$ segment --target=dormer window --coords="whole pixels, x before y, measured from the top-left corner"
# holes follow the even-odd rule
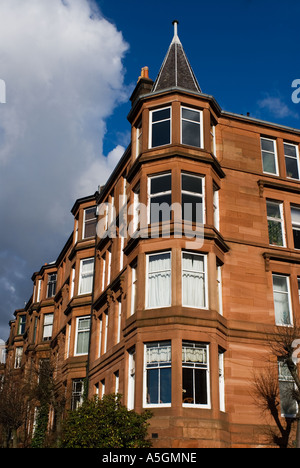
[[[202,113],[198,110],[182,107],[181,110],[181,143],[186,145],[198,147],[202,147]]]
[[[170,106],[165,108],[151,111],[150,116],[150,137],[149,139],[151,148],[171,144],[171,110]]]

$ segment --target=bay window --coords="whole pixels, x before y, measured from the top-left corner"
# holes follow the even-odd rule
[[[145,404],[148,405],[166,405],[170,406],[171,402],[171,344],[170,340],[165,342],[159,342],[147,344],[145,352],[145,361],[146,367],[145,371],[146,377],[146,382],[145,389],[146,387]]]
[[[207,308],[207,298],[206,275],[206,256],[198,254],[194,254],[189,252],[182,252],[182,304],[183,306],[199,308]]]
[[[147,300],[146,304],[147,308],[154,308],[170,306],[171,304],[171,252],[162,252],[164,253],[149,254],[147,258]]]

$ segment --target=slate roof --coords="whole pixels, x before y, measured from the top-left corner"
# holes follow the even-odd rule
[[[152,92],[160,91],[169,88],[177,87],[186,89],[187,90],[201,93],[200,87],[188,60],[178,36],[177,31],[177,26],[178,22],[174,20],[174,36],[168,50],[156,80],[153,85]]]

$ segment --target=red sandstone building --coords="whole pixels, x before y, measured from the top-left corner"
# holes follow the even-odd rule
[[[300,240],[300,178],[299,155],[300,131],[251,118],[223,111],[213,97],[202,92],[179,40],[175,22],[175,33],[157,79],[153,82],[144,68],[131,98],[132,107],[128,117],[132,131],[131,142],[106,184],[93,195],[76,201],[72,211],[74,218],[74,231],[54,263],[45,265],[33,275],[33,295],[24,309],[16,311],[8,344],[6,366],[24,372],[40,360],[50,356],[59,363],[58,385],[67,394],[67,407],[76,408],[83,398],[83,381],[87,379],[89,396],[120,392],[128,408],[140,412],[147,408],[153,411],[149,433],[154,447],[258,447],[266,445],[265,427],[270,422],[263,418],[249,391],[255,370],[264,368],[269,352],[266,336],[275,326],[290,327],[299,318]],[[163,204],[164,208],[155,220],[155,206]],[[278,379],[284,385],[284,377],[279,370]],[[282,400],[282,415],[288,413]]]

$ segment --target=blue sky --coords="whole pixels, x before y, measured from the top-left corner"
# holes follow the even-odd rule
[[[178,34],[203,92],[215,98],[223,110],[254,117],[283,125],[300,128],[300,105],[292,102],[292,82],[300,77],[299,19],[300,3],[294,0],[234,0],[209,2],[200,0],[154,0],[147,2],[136,0],[93,0],[59,0],[2,0],[0,4],[0,79],[5,81],[7,91],[6,104],[0,104],[0,212],[1,218],[0,247],[0,339],[7,339],[9,322],[15,309],[23,307],[33,291],[31,277],[45,262],[56,260],[73,227],[73,218],[70,211],[76,199],[95,192],[107,179],[130,140],[130,126],[127,120],[130,104],[129,100],[142,68],[148,65],[150,77],[155,80],[173,36],[172,20],[179,20]]]
[[[217,0],[213,2],[190,0],[159,1],[155,0],[149,3],[132,0],[127,2],[98,0],[99,5],[105,17],[116,24],[130,47],[125,56],[124,64],[126,68],[125,83],[129,86],[136,82],[141,66],[149,66],[151,78],[155,80],[173,34],[172,20],[177,19],[179,36],[203,92],[214,96],[223,110],[243,114],[250,112],[250,116],[297,128],[300,128],[300,105],[294,104],[291,99],[292,91],[291,85],[294,79],[300,78],[299,20],[300,14],[300,3],[293,0],[282,1],[278,0]],[[107,120],[108,130],[104,143],[106,148],[110,148],[115,135],[117,121],[117,131],[123,133],[128,126],[123,121],[130,104],[126,103],[116,109],[113,115]]]

